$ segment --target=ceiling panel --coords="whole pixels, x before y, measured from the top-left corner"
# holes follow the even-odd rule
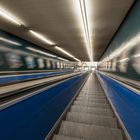
[[[25,26],[39,32],[53,41],[59,46],[63,48],[72,54],[79,59],[83,61],[88,61],[89,59],[86,49],[84,40],[84,36],[81,32],[81,29],[75,15],[75,11],[73,3],[74,3],[74,0],[16,0],[0,0],[1,7],[9,11],[19,19],[24,22]],[[92,8],[91,14],[92,18],[91,31],[92,43],[94,58],[96,62],[100,57],[104,51],[113,35],[119,26],[126,14],[128,10],[132,4],[133,0],[116,0],[118,1],[110,0],[87,0],[92,3],[91,10]],[[43,47],[54,52],[58,53],[63,56],[67,57],[67,56],[55,50],[53,46],[48,45],[36,38],[31,35],[25,28],[21,28],[9,23],[3,19],[1,19],[0,28],[7,31],[19,36],[25,39]]]

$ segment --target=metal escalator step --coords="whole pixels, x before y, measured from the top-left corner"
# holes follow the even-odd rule
[[[83,140],[85,139],[72,137],[62,135],[54,135],[53,140]]]
[[[90,125],[77,123],[65,121],[63,121],[60,128],[59,134],[64,135],[71,137],[72,135],[72,137],[83,138],[85,140],[123,140],[122,134],[120,129],[104,127],[94,125]]]
[[[104,103],[100,102],[101,103],[94,101],[96,102],[85,100],[75,100],[74,103],[77,102],[78,103],[89,104],[90,105],[95,104],[99,104],[106,105],[110,106],[109,102]]]
[[[102,91],[98,91],[93,88],[94,89],[84,90],[82,88],[81,92],[85,93],[85,92],[89,91],[89,93],[93,93],[98,92],[99,93],[103,93],[103,89]]]
[[[105,99],[90,99],[80,98],[76,98],[77,101],[87,101],[99,103],[107,103],[109,102]]]
[[[99,95],[97,94],[82,94],[80,92],[78,96],[82,96],[93,97],[99,97],[106,98],[106,95],[104,94]]]
[[[75,105],[72,105],[70,111],[73,112],[79,112],[83,113],[92,114],[106,116],[112,116],[113,117],[114,116],[112,110],[110,109],[103,109],[99,108],[87,107]]]
[[[101,100],[108,100],[104,97],[103,99],[103,97],[93,96],[79,96],[75,99],[79,99],[92,100],[96,100],[94,99]]]
[[[74,101],[74,105],[86,106],[93,107],[105,108],[109,108],[107,109],[111,108],[109,104],[110,103],[98,103],[94,102],[82,101]]]
[[[102,126],[114,128],[117,128],[117,124],[116,119],[111,117],[107,117],[96,115],[87,114],[83,113],[69,112],[67,114],[66,120],[68,121],[80,123],[90,124]]]
[[[103,99],[107,99],[106,96],[102,96],[94,95],[80,95],[79,93],[78,97],[93,98],[98,98]]]
[[[102,93],[103,94],[99,93],[88,93],[90,92],[83,93],[81,91],[79,95],[89,95],[94,96],[92,95],[97,96],[104,96],[106,94]]]
[[[92,94],[96,93],[103,94],[104,94],[103,89],[102,91],[98,91],[95,89],[83,90],[82,88],[81,92],[84,93],[90,92],[88,93]]]

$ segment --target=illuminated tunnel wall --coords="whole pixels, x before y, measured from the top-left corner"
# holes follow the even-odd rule
[[[122,25],[120,29],[117,33],[115,37],[109,46],[98,65],[99,70],[115,74],[115,75],[119,75],[119,76],[134,80],[139,81],[140,77],[140,9],[140,0],[136,1],[126,19]]]

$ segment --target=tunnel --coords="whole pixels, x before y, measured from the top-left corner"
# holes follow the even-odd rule
[[[140,140],[140,0],[48,0],[0,0],[0,140]]]

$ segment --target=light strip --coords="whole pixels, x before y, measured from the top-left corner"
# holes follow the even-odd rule
[[[56,57],[57,56],[44,52],[37,49],[35,49],[31,47],[27,47],[25,48],[31,51],[35,52],[48,56],[52,57]]]
[[[22,25],[22,23],[16,18],[10,14],[8,14],[10,13],[2,9],[0,9],[0,16],[1,16],[14,23],[18,25]]]
[[[79,62],[82,62],[80,60],[75,57],[72,58]]]
[[[133,55],[133,57],[137,58],[140,57],[140,53],[138,54]]]
[[[70,57],[76,60],[77,61],[81,61],[75,57],[74,56],[63,49],[57,46],[55,46],[55,50],[56,49],[60,51]]]
[[[46,43],[50,45],[53,45],[54,43],[42,35],[32,30],[29,30],[30,34],[31,33],[38,38],[42,40]]]
[[[1,37],[0,36],[0,41],[2,41],[13,45],[20,46],[21,46],[21,44],[17,42],[11,40]]]
[[[129,61],[129,58],[125,58],[120,60],[118,61],[121,62]]]
[[[86,45],[89,56],[91,62],[93,59],[92,48],[90,38],[89,26],[88,22],[87,11],[85,0],[79,0],[80,9],[81,11],[81,15],[83,23],[85,35],[86,41],[87,47]]]
[[[62,52],[68,56],[71,57],[75,57],[63,49],[57,46],[55,46],[56,49]]]

